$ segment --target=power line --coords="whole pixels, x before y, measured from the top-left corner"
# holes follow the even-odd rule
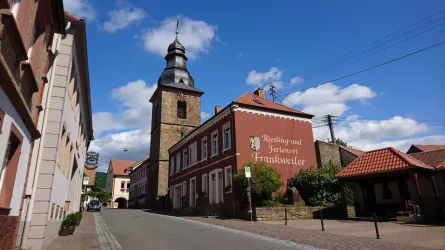
[[[306,71],[296,74],[301,77],[306,76],[305,78],[308,79],[307,75],[308,76],[317,72],[336,65],[338,60],[355,54],[354,58],[355,57],[360,56],[364,49],[368,48],[365,52],[381,47],[381,46],[398,39],[398,38],[402,38],[407,35],[409,35],[430,25],[438,22],[445,18],[445,15],[438,18],[423,24],[413,29],[409,30],[411,27],[416,26],[421,23],[438,15],[445,12],[445,9],[440,11],[417,22],[397,31],[386,36],[374,42],[364,46],[356,50],[350,52],[342,56],[336,58]],[[391,47],[402,42],[424,33],[439,26],[445,24],[443,23],[438,25],[420,33],[410,37],[398,43],[388,46]],[[397,36],[385,41],[384,40],[393,36],[405,30],[409,31],[407,31]],[[385,48],[378,51],[374,53],[376,53],[385,49]],[[367,48],[371,46],[374,45],[373,47]],[[335,65],[328,65],[333,64]]]
[[[280,97],[288,95],[297,92],[302,92],[312,88],[316,88],[320,86],[324,85],[328,83],[333,82],[347,78],[367,71],[380,67],[385,65],[408,57],[414,55],[432,48],[436,47],[445,43],[445,40],[440,42],[422,49],[415,51],[405,55],[385,62],[356,72],[347,75],[334,79],[328,81],[311,87],[288,93],[276,96]]]

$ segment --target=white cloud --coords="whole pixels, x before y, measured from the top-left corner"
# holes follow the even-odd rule
[[[445,144],[445,135],[429,135],[425,136],[425,133],[433,131],[435,128],[431,127],[424,123],[420,123],[414,119],[397,116],[384,120],[362,120],[357,116],[349,116],[343,121],[339,121],[334,128],[335,137],[341,139],[349,145],[355,148],[363,150],[369,150],[386,147],[394,147],[404,152],[408,149],[411,144]],[[314,128],[314,139],[319,140],[330,141],[330,134],[327,127]]]
[[[120,29],[123,29],[133,24],[138,24],[147,16],[146,12],[142,9],[138,8],[134,8],[124,7],[125,8],[117,9],[113,10],[108,13],[110,19],[104,23],[103,27],[107,32],[113,33]]]
[[[217,27],[200,20],[194,20],[187,17],[180,18],[179,35],[179,40],[186,48],[188,58],[196,58],[199,54],[207,52],[210,49],[212,41],[214,40]],[[171,17],[161,22],[160,27],[149,30],[147,33],[143,34],[142,38],[144,43],[145,50],[159,55],[164,57],[167,52],[167,46],[174,41],[175,37],[176,23],[176,18]]]
[[[99,135],[103,132],[109,130],[120,130],[126,128],[125,124],[120,120],[116,116],[115,114],[108,112],[97,112],[93,114],[94,134]]]
[[[69,11],[72,15],[84,18],[90,21],[94,20],[96,15],[96,11],[90,0],[63,0],[65,10]]]
[[[205,122],[207,119],[211,117],[211,114],[203,111],[201,111],[201,123]]]
[[[303,78],[299,76],[294,76],[296,77],[291,78],[289,82],[291,86],[292,85],[296,85],[300,84],[304,82],[304,79]]]
[[[375,97],[376,93],[368,87],[356,84],[351,85],[343,89],[333,83],[328,83],[320,86],[308,89],[303,92],[298,91],[289,95],[283,100],[283,104],[290,106],[294,106],[299,105],[303,107],[303,111],[313,114],[317,116],[321,116],[329,114],[339,116],[349,109],[346,102],[359,100],[364,101]]]
[[[253,70],[249,72],[247,77],[245,80],[248,85],[252,85],[258,87],[263,87],[265,84],[273,82],[280,81],[282,76],[283,71],[278,69],[277,67],[272,67],[266,72],[258,72],[255,70]]]

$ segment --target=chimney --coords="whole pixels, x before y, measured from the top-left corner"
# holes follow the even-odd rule
[[[264,89],[259,88],[252,93],[262,98],[264,98]]]
[[[217,106],[219,105],[215,106],[215,115],[221,111],[221,106]]]

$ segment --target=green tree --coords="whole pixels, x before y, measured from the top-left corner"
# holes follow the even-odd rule
[[[341,185],[335,175],[340,171],[340,167],[330,162],[331,163],[316,168],[304,169],[290,179],[288,181],[288,187],[296,187],[302,197],[308,205],[315,206],[338,206],[342,204],[342,200],[341,193],[343,188],[347,205],[352,205],[354,202],[353,191],[344,185]]]
[[[340,138],[336,138],[336,140],[335,140],[337,145],[339,145],[349,147],[346,142],[342,141]]]
[[[272,200],[272,194],[278,190],[283,184],[280,180],[281,175],[279,174],[277,170],[271,167],[264,162],[247,161],[243,165],[251,167],[251,180],[250,180],[252,191],[252,203],[257,206],[262,206],[266,200]],[[239,191],[240,189],[243,194],[245,194],[248,186],[248,182],[246,177],[244,171],[239,171],[234,175],[234,179]]]
[[[101,203],[106,202],[110,199],[111,195],[95,185],[92,188],[86,195],[97,198]]]

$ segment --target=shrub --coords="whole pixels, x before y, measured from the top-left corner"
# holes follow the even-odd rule
[[[63,221],[62,222],[62,226],[74,226],[76,223],[76,217],[74,213],[70,213],[72,214],[67,215]]]
[[[342,188],[345,188],[345,199],[348,206],[354,203],[353,191],[350,189],[341,185],[335,175],[340,171],[340,167],[330,163],[329,164],[321,166],[317,168],[305,169],[302,170],[288,181],[288,187],[296,187],[302,197],[308,205],[315,206],[337,206],[341,205],[341,194]]]
[[[250,181],[251,185],[252,200],[252,204],[258,206],[262,206],[264,202],[272,199],[272,194],[278,190],[283,184],[280,180],[280,175],[277,170],[271,167],[264,162],[247,161],[243,164],[251,167],[251,174],[252,176]],[[239,191],[240,189],[243,194],[247,193],[248,182],[246,177],[244,171],[239,171],[234,175],[234,179]]]
[[[74,217],[75,221],[80,221],[82,218],[82,212],[76,212],[75,214],[74,212]]]
[[[265,200],[264,202],[263,200],[263,205],[267,207],[281,207],[285,205],[276,200]]]

